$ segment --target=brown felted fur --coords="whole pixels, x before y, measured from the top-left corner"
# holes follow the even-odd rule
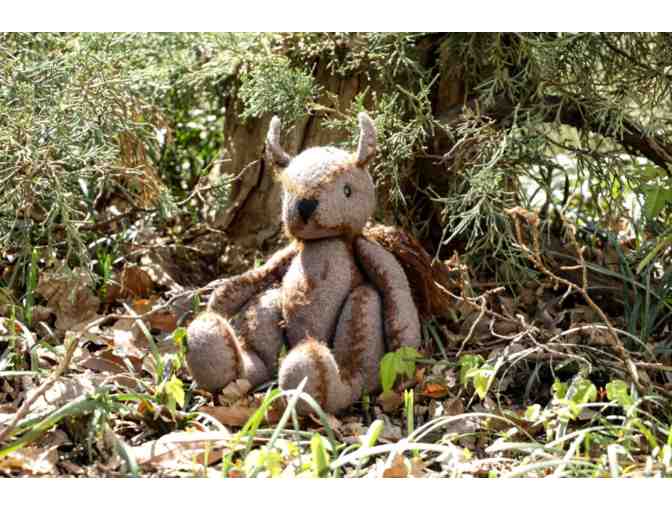
[[[198,384],[214,391],[239,377],[247,377],[254,385],[271,379],[277,367],[277,356],[284,338],[290,350],[278,369],[279,383],[282,389],[294,389],[306,378],[305,390],[328,412],[337,413],[359,399],[364,391],[372,392],[379,388],[378,365],[386,347],[418,346],[420,342],[420,322],[407,277],[394,255],[361,233],[375,208],[375,189],[366,165],[376,153],[376,134],[372,121],[363,112],[359,115],[360,137],[357,150],[354,154],[332,147],[311,147],[292,159],[279,145],[280,124],[276,117],[271,123],[267,139],[268,158],[285,169],[280,177],[284,190],[282,212],[284,227],[294,242],[274,255],[261,267],[221,282],[210,300],[207,313],[197,318],[188,329],[188,367]],[[298,411],[307,412],[310,408],[301,403]]]

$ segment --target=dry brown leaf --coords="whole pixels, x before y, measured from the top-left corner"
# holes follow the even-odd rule
[[[69,437],[63,430],[57,428],[47,432],[41,437],[37,441],[35,445],[36,446],[43,449],[52,448],[57,448],[64,445],[68,444],[72,444]]]
[[[183,467],[189,467],[195,464],[208,465],[221,460],[223,453],[232,435],[227,431],[219,432],[174,432],[167,434],[156,440],[145,443],[139,446],[133,447],[133,452],[139,465],[165,469]]]
[[[66,460],[62,460],[59,462],[59,466],[69,473],[75,475],[80,476],[86,474],[86,470],[80,466],[70,461]]]
[[[127,369],[121,364],[111,360],[103,358],[97,355],[90,355],[84,357],[82,360],[77,362],[77,367],[82,368],[89,369],[95,372],[102,373],[106,373],[119,374],[127,372]]]
[[[406,478],[409,476],[410,470],[406,463],[406,460],[404,456],[398,453],[394,458],[391,465],[383,471],[382,478]]]
[[[378,396],[377,401],[381,406],[385,413],[389,413],[399,408],[403,402],[403,396],[391,390],[389,390],[382,393]]]
[[[425,367],[417,367],[415,373],[415,385],[422,385],[425,381],[426,374],[427,368]]]
[[[340,434],[343,426],[342,422],[335,416],[326,412],[325,414],[327,422],[332,430],[338,434]],[[314,423],[319,426],[323,426],[323,422],[319,417],[312,413],[308,415]]]
[[[112,350],[104,350],[96,353],[96,356],[104,360],[109,361],[116,364],[120,366],[125,366],[123,359],[115,354]],[[146,356],[141,357],[129,355],[124,358],[130,362],[136,372],[142,371],[142,364],[143,360]]]
[[[51,387],[32,404],[30,415],[56,409],[85,394],[94,392],[97,387],[102,383],[105,377],[97,374],[80,374],[73,377],[62,377],[55,381]],[[26,399],[31,399],[33,394],[40,388],[33,388],[27,391]]]
[[[121,278],[122,295],[129,295],[135,297],[148,297],[154,287],[154,283],[148,273],[138,266],[126,265],[122,271]]]
[[[131,307],[136,314],[143,316],[142,320],[148,329],[155,329],[164,332],[171,332],[175,330],[177,326],[177,316],[174,311],[166,309],[160,309],[158,305],[158,297],[148,299],[136,299],[131,303]],[[137,346],[147,345],[147,341],[143,333],[138,320],[132,319],[119,319],[113,326],[113,328],[132,332]],[[153,313],[152,308],[157,308]]]
[[[0,459],[0,472],[5,474],[18,473],[29,475],[44,475],[57,474],[56,463],[58,459],[57,447],[52,447],[47,449],[31,446],[27,446],[8,454]]]
[[[441,384],[433,383],[427,383],[424,387],[421,394],[430,398],[436,399],[445,397],[449,393],[449,389],[445,386]]]
[[[173,311],[163,309],[151,314],[146,318],[151,328],[165,333],[169,333],[173,331],[177,328],[177,323],[178,317]]]
[[[394,443],[399,441],[402,437],[402,431],[400,426],[393,424],[389,418],[385,415],[378,416],[383,420],[383,430],[381,434],[381,439],[390,442]]]
[[[62,269],[55,271],[41,273],[36,292],[46,299],[49,307],[56,313],[55,329],[64,332],[68,330],[77,331],[85,324],[99,317],[97,311],[101,301],[93,292],[94,285],[91,277],[87,271],[78,268],[74,270]]]
[[[199,412],[202,412],[211,416],[218,420],[221,424],[228,426],[239,427],[243,426],[252,415],[256,412],[257,408],[238,404],[230,406],[212,406],[214,407],[204,406],[199,408]]]

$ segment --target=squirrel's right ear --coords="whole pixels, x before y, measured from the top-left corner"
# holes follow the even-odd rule
[[[281,124],[280,120],[276,115],[271,120],[266,138],[266,151],[267,155],[274,164],[282,168],[287,167],[290,161],[289,155],[284,151],[280,145],[280,138]]]

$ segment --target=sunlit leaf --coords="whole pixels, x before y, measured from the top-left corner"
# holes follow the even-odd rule
[[[166,394],[176,402],[180,407],[184,407],[185,394],[182,381],[174,375],[170,379],[165,386],[165,390]]]
[[[473,355],[468,354],[462,355],[459,359],[458,364],[460,368],[460,375],[459,377],[461,385],[467,385],[467,375],[470,370],[480,367],[484,362],[484,358],[480,355]]]
[[[629,393],[629,389],[627,383],[622,380],[617,379],[610,382],[606,385],[607,397],[610,401],[615,401],[624,408],[630,407],[634,402]]]
[[[327,450],[328,442],[320,434],[314,433],[311,439],[311,448],[313,471],[320,477],[327,473],[329,468],[330,456]]]

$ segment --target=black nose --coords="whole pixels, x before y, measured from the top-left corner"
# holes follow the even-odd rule
[[[298,204],[298,210],[301,217],[306,224],[317,207],[319,202],[313,199],[301,199]]]

